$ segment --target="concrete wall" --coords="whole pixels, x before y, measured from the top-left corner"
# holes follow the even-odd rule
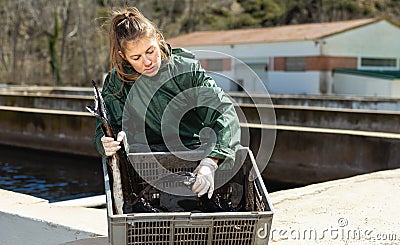
[[[0,106],[0,134],[0,144],[22,147],[26,147],[34,149],[89,156],[99,156],[95,150],[92,143],[95,127],[95,118],[87,112],[79,112],[28,108],[24,108]]]
[[[310,128],[287,126],[278,126],[277,130],[275,146],[268,164],[263,172],[263,177],[269,180],[281,181],[291,183],[308,184],[348,177],[364,173],[368,173],[380,170],[400,168],[400,135],[387,133],[374,133],[346,130],[339,130]],[[251,147],[258,158],[263,159],[266,149],[261,150],[256,147],[259,145],[259,138],[253,137],[251,143]],[[259,135],[262,130],[267,132],[272,129],[258,126],[254,126],[250,128],[251,135]]]
[[[87,112],[79,112],[26,108],[8,107],[0,106],[0,117],[8,120],[0,120],[0,143],[8,145],[58,152],[89,156],[99,156],[95,150],[92,143],[95,126],[95,118]],[[399,133],[400,116],[400,112],[390,112],[355,110],[346,110],[342,109],[290,106],[278,106],[273,107],[266,105],[255,106],[251,104],[243,105],[235,107],[245,117],[241,118],[241,122],[271,124],[324,128],[346,129],[355,130]]]
[[[254,103],[263,104],[290,105],[325,107],[345,108],[354,109],[381,110],[387,110],[396,111],[400,110],[400,103],[398,99],[387,97],[374,97],[339,95],[306,95],[284,94],[266,94],[258,92],[259,93],[227,92],[237,103]],[[26,94],[16,93],[0,93],[0,105],[48,109],[54,109],[78,111],[86,111],[84,106],[93,104],[93,96],[88,91],[86,96],[81,96],[71,95],[64,91],[68,95],[60,95],[50,94],[40,90]]]
[[[392,167],[400,167],[396,159],[400,156],[397,150],[399,146],[399,112],[367,111],[358,111],[333,108],[319,108],[277,105],[275,109],[268,105],[259,105],[259,112],[253,104],[236,107],[245,113],[242,122],[254,123],[250,125],[242,124],[243,132],[249,132],[250,141],[245,143],[255,152],[264,153],[265,157],[260,159],[265,165],[271,155],[271,160],[265,172],[270,179],[300,183],[308,183],[348,176],[354,174]],[[56,152],[98,157],[98,153],[93,149],[92,140],[94,134],[95,118],[86,112],[66,111],[0,106],[0,144],[25,147]],[[262,130],[276,130],[276,142],[274,133],[268,134],[268,144],[262,146],[260,152],[261,132],[262,127],[270,127]],[[313,97],[319,103],[323,103],[322,97]],[[64,106],[68,104],[66,100],[57,100]],[[296,102],[296,98],[289,96],[288,101]],[[297,98],[299,103],[305,103],[304,99]],[[265,125],[260,125],[260,114]],[[331,103],[345,103],[344,101],[331,101]],[[305,96],[307,103],[314,101]],[[398,103],[387,99],[387,103]],[[367,102],[357,101],[359,105]],[[265,101],[266,97],[258,97]],[[89,104],[93,101],[88,97]],[[285,100],[284,96],[278,98]],[[354,103],[354,100],[346,103]],[[278,125],[275,127],[275,119]]]
[[[9,244],[52,245],[59,244],[80,239],[99,236],[107,236],[107,218],[105,210],[76,207],[61,207],[50,204],[45,200],[22,194],[12,192],[0,189],[0,244],[8,245]]]
[[[264,105],[242,104],[236,107],[237,111],[243,112],[245,118],[241,120],[242,122],[246,121],[250,123],[277,124],[277,125],[298,126],[317,128],[325,128],[351,130],[381,132],[400,133],[400,112],[394,112],[371,110],[340,109],[334,108],[311,107],[297,106],[275,105],[276,106]],[[275,116],[275,120],[270,119],[271,116]]]
[[[309,107],[335,108],[339,109],[343,108],[348,109],[375,110],[388,111],[400,111],[400,101],[398,98],[388,97],[366,96],[346,95],[306,95],[284,94],[264,94],[252,93],[248,94],[244,93],[232,92],[228,94],[236,103],[243,104],[251,103],[272,105],[289,105]]]
[[[49,94],[42,94],[38,90],[37,92],[28,94],[15,93],[11,93],[7,92],[0,93],[0,106],[21,107],[31,108],[46,109],[60,110],[75,111],[79,111],[86,112],[85,106],[89,105],[93,105],[93,96],[73,95],[69,94],[65,95]]]
[[[346,108],[351,109],[376,110],[400,111],[400,102],[399,98],[376,96],[337,95],[316,95],[276,94],[269,94],[258,91],[257,93],[231,92],[227,94],[238,103],[252,103],[263,104],[288,105],[322,107]],[[86,89],[82,92],[68,91],[67,88],[63,89],[57,88],[58,91],[62,91],[67,95],[48,94],[53,90],[44,91],[38,88],[33,92],[24,94],[20,93],[0,92],[0,106],[26,107],[30,108],[53,109],[75,111],[86,111],[85,106],[93,104],[93,93]],[[75,93],[83,93],[87,94],[86,96],[76,95],[70,95]]]

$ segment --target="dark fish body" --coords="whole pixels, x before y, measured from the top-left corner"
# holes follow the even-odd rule
[[[222,197],[218,194],[213,194],[210,200],[206,194],[200,197],[196,196],[181,196],[165,193],[161,193],[159,204],[155,205],[158,209],[171,212],[202,212],[206,213],[221,212],[236,212],[235,208],[230,204]]]
[[[207,195],[204,195],[200,197],[201,202],[202,202],[203,209],[208,211],[204,211],[206,212],[234,212],[236,211],[234,207],[230,204],[222,197],[218,194],[213,194],[211,198],[212,199],[208,199]]]
[[[130,213],[136,209],[140,209],[140,207],[136,208],[135,205],[139,206],[147,207],[150,205],[143,199],[135,200],[136,194],[140,191],[138,185],[132,182],[134,181],[133,175],[135,172],[128,157],[123,143],[121,141],[121,148],[111,157],[107,157],[107,161],[112,171],[113,195],[114,210],[117,214]],[[105,136],[116,139],[116,135],[112,127],[107,118],[107,114],[104,101],[101,94],[98,89],[96,83],[92,80],[92,84],[94,88],[94,107],[86,106],[87,110],[97,117],[102,122],[101,127]],[[148,208],[148,212],[155,212],[155,210]]]
[[[234,207],[219,194],[213,194],[210,200],[206,194],[199,197],[196,195],[189,196],[185,196],[163,192],[159,192],[159,200],[153,200],[152,203],[153,206],[160,210],[172,212],[177,212],[181,211],[188,212],[232,212],[236,211]],[[176,186],[176,184],[180,184],[181,186],[185,186],[190,189],[194,182],[196,177],[193,173],[189,172],[179,172],[177,173],[172,173],[161,177],[153,183],[152,187],[153,186],[157,187],[158,185],[162,185],[166,183],[170,186]],[[142,195],[146,192],[150,190],[151,186],[149,185],[138,195]]]

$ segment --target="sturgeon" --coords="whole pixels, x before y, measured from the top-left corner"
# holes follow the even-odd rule
[[[116,214],[130,213],[135,209],[132,204],[132,203],[136,202],[135,197],[139,190],[137,183],[133,183],[134,179],[132,175],[134,170],[129,159],[123,142],[121,142],[121,148],[112,156],[107,158],[107,162],[111,169],[112,175],[112,179],[113,207]],[[107,113],[104,101],[101,94],[98,89],[96,82],[92,80],[92,84],[94,89],[94,106],[86,106],[86,109],[101,121],[101,127],[105,136],[116,139],[116,134],[107,117]]]

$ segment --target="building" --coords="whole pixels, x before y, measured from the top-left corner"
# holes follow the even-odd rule
[[[195,32],[166,40],[173,46],[184,47],[194,52],[201,61],[204,67],[218,77],[217,81],[225,90],[245,90],[251,92],[261,92],[264,85],[271,93],[318,94],[347,93],[347,82],[349,86],[349,91],[355,90],[349,75],[345,80],[341,76],[340,87],[335,86],[335,79],[339,77],[332,76],[334,69],[340,69],[392,71],[399,70],[400,56],[400,26],[386,19],[374,18],[345,21],[295,25],[267,28]],[[400,91],[389,95],[400,95]],[[235,81],[228,84],[227,80]],[[256,73],[249,72],[249,68]]]
[[[346,69],[334,69],[332,73],[332,79],[334,83],[334,89],[335,93],[341,94],[356,95],[368,96],[391,97],[400,97],[400,71],[384,70],[368,70]]]

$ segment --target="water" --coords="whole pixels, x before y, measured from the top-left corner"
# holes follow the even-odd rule
[[[84,197],[104,194],[104,184],[102,168],[100,159],[67,155],[12,147],[0,146],[0,188],[49,200],[51,202],[67,200]]]
[[[100,158],[79,157],[75,156],[13,147],[0,146],[0,188],[49,200],[51,202],[66,200],[104,194],[104,180],[101,162]],[[265,182],[268,192],[272,192],[292,188],[299,186],[292,184],[266,180]]]

